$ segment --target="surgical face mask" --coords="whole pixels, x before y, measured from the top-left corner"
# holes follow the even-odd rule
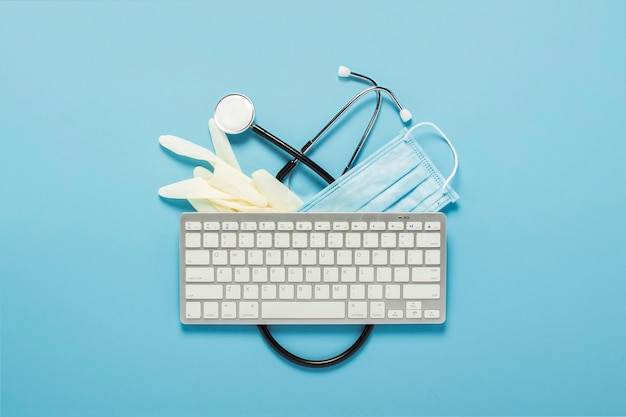
[[[441,210],[458,199],[457,193],[448,185],[458,167],[458,156],[452,144],[445,134],[435,125],[429,122],[422,122],[414,126],[409,130],[403,129],[400,134],[348,172],[314,196],[310,201],[297,210],[303,212],[432,212]],[[447,143],[453,152],[455,163],[451,175],[445,180],[414,137],[410,134],[413,130],[424,126],[429,126],[436,130]]]

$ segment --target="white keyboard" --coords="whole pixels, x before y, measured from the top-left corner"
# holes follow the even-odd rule
[[[446,217],[441,213],[306,213],[183,213],[180,219],[180,317],[183,324],[401,324],[444,323],[446,310]]]

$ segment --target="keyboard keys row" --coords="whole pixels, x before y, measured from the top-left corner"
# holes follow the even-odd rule
[[[208,230],[303,230],[301,231],[312,230],[326,231],[333,230],[338,231],[357,230],[361,231],[368,230],[440,230],[440,222],[420,222],[410,221],[406,222],[402,221],[389,221],[391,222],[377,221],[368,222],[362,221],[354,221],[350,222],[344,221],[319,221],[313,222],[305,221],[289,222],[291,221],[279,222],[272,222],[268,221],[260,222],[244,222],[226,221],[222,222],[216,221],[207,222],[189,221],[184,224],[184,229],[189,231]]]
[[[329,299],[340,300],[362,300],[366,299],[375,300],[387,299],[392,300],[404,299],[409,300],[428,300],[440,298],[440,286],[435,284],[355,284],[351,285],[341,284],[330,285],[324,284],[313,285],[305,284],[266,284],[262,285],[250,284],[246,285],[234,284],[186,284],[185,289],[185,299],[190,300],[236,300],[241,299],[252,300],[261,299],[265,300],[272,299],[290,300],[294,299],[303,300],[325,300]]]
[[[439,265],[441,260],[440,249],[420,250],[339,250],[265,250],[207,250],[202,249],[198,250],[185,250],[185,265],[247,265],[256,266],[265,265],[272,266],[283,265],[287,266],[298,265],[358,265],[374,265],[378,266],[393,265]]]
[[[398,233],[388,232],[379,233],[375,232],[357,233],[350,232],[346,233],[301,233],[297,232],[291,233],[278,232],[274,233],[251,233],[209,232],[205,233],[185,233],[185,248],[238,248],[291,248],[343,248],[411,248],[416,247],[420,248],[441,247],[440,233],[418,233],[402,232]]]
[[[436,309],[423,310],[419,309],[387,309],[384,301],[362,302],[340,302],[334,301],[312,302],[266,302],[260,303],[255,301],[197,302],[186,302],[186,318],[191,319],[234,319],[238,318],[245,319],[282,319],[286,318],[303,319],[332,319],[361,318],[381,319],[385,318],[396,319],[406,318],[411,319],[439,319],[440,311]]]
[[[379,282],[383,283],[396,282],[440,282],[440,267],[382,267],[378,268],[368,267],[328,267],[324,268],[316,267],[225,267],[187,267],[185,273],[185,281],[190,282],[237,282],[241,283],[252,282],[328,282],[332,283],[339,282],[351,283],[356,282]]]

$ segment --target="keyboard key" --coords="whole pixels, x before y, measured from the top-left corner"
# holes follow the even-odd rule
[[[351,318],[367,318],[367,302],[349,302],[348,305],[348,317]]]
[[[237,282],[249,282],[250,280],[250,269],[247,267],[237,267],[239,268],[235,268],[234,275],[234,281]]]
[[[408,309],[406,311],[406,318],[409,319],[418,319],[422,318],[422,310]]]
[[[209,230],[213,231],[220,230],[220,226],[219,222],[215,221],[212,221],[208,222],[204,222],[204,230],[209,231]]]
[[[257,229],[257,222],[245,221],[241,223],[241,230],[252,231],[258,230]]]
[[[357,265],[368,265],[370,261],[369,258],[370,252],[366,250],[356,250],[354,253],[354,264]]]
[[[284,285],[279,285],[279,298],[284,300],[285,299],[293,299],[295,294],[294,286],[293,285],[283,284]]]
[[[276,233],[274,236],[274,247],[279,248],[289,248],[290,246],[290,234],[288,233]]]
[[[440,311],[438,310],[425,310],[424,313],[424,318],[431,319],[438,319],[440,316]]]
[[[381,221],[373,221],[375,222],[370,222],[369,227],[370,230],[378,230],[376,231],[386,230],[386,226],[385,222]]]
[[[294,229],[294,223],[292,222],[278,222],[277,227],[278,230],[287,231],[295,230]]]
[[[218,233],[204,233],[203,236],[203,246],[206,248],[215,248],[219,247],[220,238]]]
[[[387,255],[388,252],[385,250],[373,250],[372,253],[372,264],[375,265],[387,265],[388,262]]]
[[[415,245],[415,234],[413,233],[399,233],[398,236],[398,247],[403,248],[413,248]]]
[[[241,298],[241,286],[236,284],[232,284],[230,285],[226,285],[225,288],[225,298],[228,299],[232,299],[237,300]]]
[[[331,229],[331,223],[328,221],[317,221],[319,222],[315,222],[314,227],[315,230],[318,231],[326,231]]]
[[[263,299],[276,299],[277,293],[276,285],[264,285],[262,286],[261,297]]]
[[[440,222],[434,221],[428,221],[430,222],[425,222],[424,227],[425,230],[430,230],[437,231],[441,230],[441,226]]]
[[[257,319],[259,315],[259,306],[258,302],[239,302],[239,317],[243,319]]]
[[[201,245],[201,234],[199,233],[187,233],[185,236],[185,246],[189,248],[199,248]]]
[[[349,223],[345,221],[341,221],[343,222],[333,222],[333,230],[338,231],[344,231],[349,230]]]
[[[329,299],[330,297],[330,285],[319,284],[315,286],[315,299],[319,300],[322,299]]]
[[[381,319],[386,317],[386,312],[385,303],[381,301],[377,301],[379,302],[370,302],[370,318],[375,319]]]
[[[375,272],[373,267],[360,267],[359,270],[359,282],[374,282]]]
[[[431,247],[440,247],[440,233],[416,233],[416,247],[420,247],[424,248]]]
[[[255,267],[253,268],[252,269],[252,281],[255,282],[267,282],[268,280],[268,273],[267,268],[263,267]]]
[[[404,317],[404,311],[395,309],[393,310],[389,309],[391,310],[388,310],[388,318],[395,319],[400,319]]]
[[[281,267],[271,267],[269,271],[269,274],[270,282],[285,282],[286,278],[285,268]]]
[[[283,253],[283,264],[286,265],[297,265],[299,262],[299,251],[295,250],[285,250]]]
[[[336,253],[332,250],[320,250],[318,253],[318,261],[319,265],[333,265],[335,264],[334,257],[334,253]]]
[[[259,230],[269,231],[274,230],[275,230],[276,227],[275,222],[265,221],[259,223]]]
[[[348,298],[348,286],[343,284],[339,284],[337,285],[333,285],[332,288],[332,297],[335,299],[340,300],[344,300]]]
[[[351,223],[351,229],[357,231],[363,231],[368,229],[368,225],[367,222],[360,221],[356,221]]]
[[[378,237],[378,233],[364,233],[363,236],[363,247],[366,248],[378,248],[379,246]]]
[[[309,244],[311,248],[323,248],[326,246],[325,239],[326,235],[323,233],[311,233],[309,236]]]
[[[408,250],[407,253],[407,263],[410,265],[421,265],[423,262],[423,251],[421,250]]]
[[[297,267],[291,267],[293,268],[288,268],[287,274],[288,278],[287,278],[289,282],[303,282],[304,278],[303,268]]]
[[[401,287],[400,285],[396,284],[389,284],[385,286],[385,298],[391,300],[400,299]]]
[[[232,269],[229,267],[218,267],[217,270],[216,278],[217,282],[232,282]]]
[[[247,252],[248,256],[248,264],[251,265],[263,265],[264,261],[264,252],[261,250],[251,250]]]
[[[201,222],[191,221],[185,223],[185,230],[192,231],[202,230],[202,224]]]
[[[404,230],[404,222],[398,221],[391,221],[393,222],[388,222],[388,230],[398,231],[403,230]]]
[[[259,298],[259,286],[257,285],[244,285],[243,290],[243,298],[248,300],[253,299],[251,300],[255,300]]]
[[[219,303],[217,302],[204,302],[203,305],[203,318],[208,319],[215,319],[219,318]]]
[[[343,246],[343,234],[341,233],[329,233],[328,236],[328,247],[331,248],[342,248]]]
[[[412,267],[412,282],[438,282],[440,279],[440,267]]]
[[[242,248],[253,248],[255,244],[255,237],[254,233],[243,233],[239,234],[239,247]]]
[[[383,285],[379,284],[371,284],[369,285],[368,286],[368,298],[371,299],[375,300],[382,299],[383,297]]]
[[[208,267],[186,267],[186,282],[214,282],[214,268]]]
[[[222,314],[222,318],[227,319],[234,319],[238,316],[236,316],[237,310],[237,303],[235,302],[224,302],[221,304]]]
[[[307,300],[312,299],[313,295],[311,294],[313,294],[312,285],[302,284],[297,286],[297,292],[296,290],[297,298],[298,299],[302,299]]]
[[[242,250],[232,250],[234,251],[230,251],[230,264],[233,265],[244,265],[246,262],[246,252]]]
[[[222,230],[237,230],[239,229],[239,225],[238,222],[232,221],[226,221],[222,223]]]
[[[210,251],[206,250],[187,250],[185,253],[186,265],[210,265],[211,255]]]
[[[361,247],[361,234],[359,233],[346,233],[345,239],[347,248],[357,248]]]
[[[381,233],[380,236],[380,247],[385,248],[395,248],[396,246],[396,234],[394,233]]]
[[[405,284],[403,287],[403,298],[408,300],[417,299],[438,299],[440,296],[440,286],[435,284]]]
[[[207,285],[194,285],[190,284],[186,285],[185,292],[186,296],[184,298],[193,300],[200,299],[210,300],[221,299],[223,298],[223,289],[222,285],[209,284]]]
[[[292,236],[292,244],[293,248],[307,248],[308,246],[308,234],[304,233],[293,233]]]
[[[265,263],[268,265],[281,265],[281,251],[277,250],[267,250],[265,253]]]
[[[212,256],[212,264],[215,265],[227,265],[229,256],[228,255],[228,251],[224,250],[215,250],[211,251],[204,251],[208,253],[210,252]]]
[[[425,261],[424,263],[428,265],[436,265],[440,264],[440,251],[438,250],[426,250],[424,259]]]
[[[326,282],[338,282],[339,280],[339,268],[335,267],[325,267],[323,271],[323,281]]]
[[[302,250],[301,253],[301,264],[304,265],[316,265],[317,263],[317,252],[314,250]]]
[[[391,250],[389,254],[390,254],[390,259],[389,263],[392,265],[404,265],[406,264],[405,255],[405,251],[403,250]]]
[[[337,265],[351,265],[352,263],[352,251],[348,250],[338,250],[336,254],[336,261]]]
[[[422,230],[422,223],[420,222],[415,222],[411,221],[413,222],[407,222],[406,225],[406,230],[411,230],[415,231]]]
[[[262,317],[266,319],[279,319],[284,318],[307,319],[341,319],[345,318],[346,312],[345,302],[337,302],[323,301],[321,302],[264,302],[261,307]]]
[[[394,281],[397,282],[409,282],[410,278],[410,272],[408,267],[395,267],[394,270]]]
[[[321,280],[321,268],[317,267],[307,267],[305,270],[305,280],[308,282],[320,282]]]
[[[362,300],[360,299],[365,299],[365,285],[361,284],[355,284],[350,286],[350,299],[357,299]]]
[[[355,267],[342,267],[341,270],[341,281],[344,282],[356,282],[357,270]]]
[[[299,221],[297,222],[296,223],[296,229],[299,230],[304,231],[308,231],[312,230],[312,222],[306,221]]]
[[[186,318],[191,319],[199,319],[201,316],[201,303],[199,302],[187,302],[186,305]]]

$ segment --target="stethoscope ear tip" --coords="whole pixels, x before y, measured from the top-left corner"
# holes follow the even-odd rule
[[[338,76],[341,77],[349,77],[351,74],[351,69],[345,66],[339,66],[338,71]]]
[[[400,110],[400,116],[402,121],[406,123],[412,119],[412,115],[410,111],[408,109],[404,108]]]

